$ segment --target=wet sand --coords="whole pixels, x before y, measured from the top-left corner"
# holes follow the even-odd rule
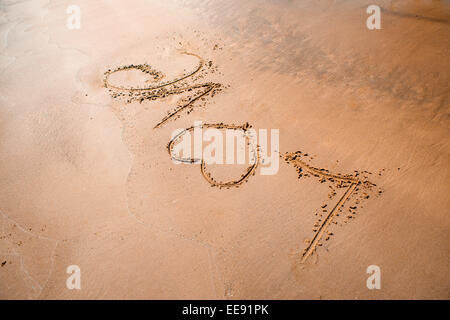
[[[38,0],[17,2],[10,0],[0,4],[0,91],[0,299],[61,299],[432,299],[449,299],[449,164],[449,95],[450,1],[380,1],[382,30],[366,29],[366,9],[372,1],[212,1],[133,1],[131,5],[118,0],[77,2],[81,9],[81,30],[66,29],[68,3]],[[176,128],[189,128],[196,121],[213,124],[222,123],[280,130],[280,161],[277,175],[260,175],[261,166],[239,187],[212,187],[197,164],[174,164],[166,148]],[[105,73],[122,66],[141,65],[163,72],[167,81],[197,69],[198,58],[181,53],[194,53],[205,61],[205,72],[187,81],[177,94],[157,93],[155,100],[139,94],[132,100],[105,86]],[[382,273],[382,290],[368,290],[366,268],[378,264]],[[221,92],[207,95],[178,112],[178,108],[197,96],[186,87],[198,85],[199,91],[211,88],[211,84],[220,84]],[[78,265],[81,270],[81,290],[67,290],[67,266]],[[213,166],[210,172],[223,180],[238,178],[242,168]],[[142,86],[159,82],[138,79],[126,74],[110,80],[132,86]],[[369,181],[377,187],[354,194],[353,181]],[[343,214],[333,209],[344,198]],[[308,157],[291,158],[299,150]],[[339,178],[349,184],[338,188]],[[162,122],[175,109],[176,116]]]

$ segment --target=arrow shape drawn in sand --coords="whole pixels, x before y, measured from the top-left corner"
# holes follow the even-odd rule
[[[299,151],[292,153],[286,153],[285,160],[288,163],[292,163],[296,167],[299,174],[299,178],[304,175],[309,176],[301,172],[306,172],[316,177],[321,178],[321,182],[329,181],[329,182],[334,183],[337,188],[346,188],[346,190],[339,200],[332,209],[321,222],[316,231],[314,236],[302,253],[301,263],[304,263],[315,251],[327,229],[335,217],[351,196],[353,194],[361,188],[365,191],[362,198],[358,201],[369,198],[368,192],[372,191],[372,188],[376,185],[367,180],[361,180],[357,178],[360,174],[357,170],[355,175],[349,175],[331,174],[328,170],[316,168],[308,164],[304,161],[300,159],[303,156],[308,156],[308,154],[303,154]],[[335,195],[334,188],[332,188],[333,194],[330,198]],[[370,172],[364,171],[363,173],[371,174]],[[356,206],[354,208],[355,211]]]

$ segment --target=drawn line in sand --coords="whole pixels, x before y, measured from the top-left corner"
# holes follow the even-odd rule
[[[247,181],[253,175],[254,175],[260,159],[259,147],[250,136],[249,131],[251,127],[248,123],[239,126],[233,124],[229,125],[221,123],[215,124],[204,124],[192,126],[181,131],[171,139],[167,145],[168,152],[172,160],[185,163],[196,164],[200,164],[201,172],[206,181],[213,187],[218,186],[216,187],[222,188],[237,187]],[[210,173],[206,172],[206,164],[203,158],[181,158],[173,155],[173,149],[176,141],[188,132],[193,130],[196,128],[209,128],[224,129],[241,130],[246,140],[247,145],[251,146],[251,151],[252,155],[251,159],[251,164],[245,171],[239,179],[225,182],[215,180]]]
[[[318,246],[321,246],[321,241],[325,233],[335,217],[341,213],[346,203],[354,193],[355,195],[360,191],[364,191],[360,199],[356,200],[354,205],[349,208],[350,215],[346,217],[353,218],[356,213],[357,206],[370,197],[370,193],[376,185],[367,180],[369,172],[365,171],[361,172],[355,171],[355,175],[348,175],[332,174],[326,169],[315,168],[299,158],[304,157],[308,157],[308,154],[304,154],[300,151],[293,153],[286,153],[284,158],[287,163],[292,163],[297,170],[300,178],[304,176],[307,177],[311,175],[320,179],[321,183],[326,182],[333,183],[330,187],[331,191],[328,198],[331,199],[337,194],[335,188],[347,188],[339,200],[330,211],[326,210],[327,204],[322,205],[322,214],[326,214],[324,218],[320,218],[316,223],[313,230],[315,233],[312,239],[302,253],[301,263],[304,263],[315,251]],[[363,180],[357,177],[363,175]],[[377,193],[382,194],[381,190]],[[327,234],[332,235],[332,233]]]
[[[159,82],[166,76],[163,73],[154,69],[149,64],[127,65],[107,70],[104,74],[104,86],[109,89],[110,95],[115,99],[126,98],[127,104],[137,100],[141,103],[145,100],[152,100],[161,99],[169,96],[197,90],[200,91],[195,94],[179,101],[177,106],[171,111],[159,122],[153,128],[158,128],[162,126],[169,120],[179,118],[182,111],[192,112],[195,102],[209,95],[212,97],[221,90],[221,84],[209,82],[201,84],[190,84],[188,80],[195,81],[203,77],[206,73],[201,74],[206,64],[213,72],[211,60],[207,65],[203,58],[194,53],[182,52],[181,54],[197,57],[199,61],[198,66],[190,72],[185,73],[178,78],[164,82]],[[151,80],[160,83],[154,85],[141,88],[137,87],[128,87],[110,84],[110,76],[116,73],[134,70],[138,70],[152,77]]]
[[[33,232],[31,230],[24,227],[0,210],[0,245],[3,240],[8,244],[5,248],[0,246],[0,255],[4,256],[17,257],[19,260],[19,265],[18,267],[22,275],[22,279],[28,288],[28,297],[31,299],[38,299],[43,291],[46,287],[54,271],[56,252],[58,245],[60,241],[58,240],[43,236]],[[47,242],[53,243],[53,248],[50,253],[49,262],[50,266],[44,281],[40,280],[29,270],[29,266],[26,265],[23,252],[19,249],[22,244],[22,241],[16,242],[11,239],[12,233],[19,234],[18,238],[24,241],[35,241],[39,240]],[[9,231],[7,231],[7,224],[9,224]],[[40,253],[36,251],[31,254]]]

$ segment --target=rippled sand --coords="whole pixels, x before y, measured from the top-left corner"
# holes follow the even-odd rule
[[[373,1],[314,0],[282,1],[181,1],[76,1],[81,9],[81,30],[66,29],[67,3],[40,0],[24,1],[4,0],[0,7],[0,298],[67,299],[139,298],[230,299],[448,299],[450,283],[447,273],[449,264],[449,95],[450,1],[380,1],[382,30],[366,29],[367,8]],[[312,155],[311,165],[338,173],[371,172],[370,180],[384,192],[366,200],[353,219],[337,218],[332,233],[305,263],[301,263],[301,254],[314,235],[313,227],[323,204],[333,205],[327,184],[312,178],[300,179],[294,167],[281,158],[278,174],[265,176],[258,172],[238,188],[222,189],[211,187],[201,174],[198,165],[174,165],[166,149],[174,129],[190,127],[198,119],[206,123],[250,124],[257,129],[280,129],[280,153],[302,151]],[[152,101],[126,103],[111,97],[103,82],[105,71],[123,65],[146,63],[164,72],[169,79],[195,67],[197,61],[182,51],[196,53],[218,68],[197,81],[222,84],[224,90],[193,108],[192,112],[155,130],[154,126],[171,110],[181,96],[173,95]],[[367,266],[381,266],[382,290],[367,290]],[[67,266],[78,265],[81,270],[81,290],[66,289]],[[214,168],[220,177],[240,175],[236,168]]]

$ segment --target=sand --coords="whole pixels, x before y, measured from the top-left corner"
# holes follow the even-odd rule
[[[68,1],[22,1],[4,0],[0,5],[0,299],[448,299],[450,290],[449,265],[450,232],[449,205],[449,95],[450,1],[376,1],[381,8],[381,30],[366,29],[367,8],[373,1],[313,0],[280,1],[132,0],[76,1],[81,10],[81,29],[69,30],[66,26]],[[248,165],[212,165],[204,172],[201,164],[174,164],[167,146],[175,129],[192,127],[194,122],[279,130],[279,171],[273,175],[261,175],[262,164],[240,183],[222,187],[207,179],[208,172],[219,181],[238,181]],[[202,70],[179,83],[180,87],[169,86],[169,95],[153,89],[129,97],[130,88],[141,88],[184,76],[198,67],[200,58]],[[80,266],[81,290],[69,290],[66,285],[69,265]],[[381,290],[369,290],[366,285],[369,265],[380,266]],[[109,79],[118,88],[104,87],[109,70],[132,65],[125,73],[112,73]],[[291,159],[300,150],[302,157]]]

